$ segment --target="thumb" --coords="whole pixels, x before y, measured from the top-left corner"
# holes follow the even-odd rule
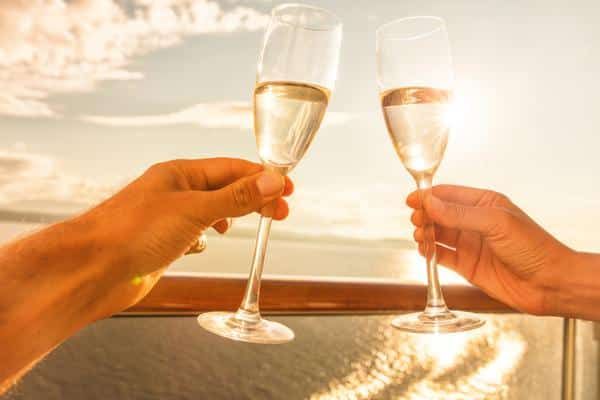
[[[431,195],[425,198],[424,204],[425,210],[432,221],[444,227],[462,230],[478,232],[484,235],[492,235],[496,233],[507,231],[507,226],[510,221],[511,214],[501,209],[493,207],[478,207],[468,206],[461,204],[443,201],[435,196]]]
[[[265,171],[261,173],[242,178],[218,190],[209,192],[204,192],[205,198],[204,207],[206,207],[206,211],[212,218],[217,219],[242,216],[258,210],[275,199],[282,196],[285,186],[285,180],[283,176],[275,172],[269,171]]]

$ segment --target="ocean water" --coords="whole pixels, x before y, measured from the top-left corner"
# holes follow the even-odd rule
[[[193,317],[122,317],[101,321],[85,329],[58,348],[21,381],[5,398],[10,400],[35,399],[335,399],[508,399],[560,399],[560,379],[562,320],[558,318],[540,318],[513,314],[509,315],[486,315],[488,322],[484,328],[467,333],[435,336],[405,334],[390,328],[390,316],[304,316],[272,317],[295,329],[296,341],[285,345],[265,346],[231,342],[206,332],[198,327]],[[266,274],[326,276],[382,277],[414,282],[424,282],[422,261],[409,243],[400,241],[378,242],[308,238],[303,240],[275,233],[266,267]],[[210,236],[207,253],[185,257],[172,267],[172,271],[194,271],[208,273],[247,273],[253,246],[252,231],[239,230],[229,237]],[[597,372],[598,348],[591,323],[579,322],[577,383],[579,400],[598,398]],[[452,273],[443,272],[443,282],[465,282]],[[5,228],[13,236],[23,228]]]
[[[561,320],[554,318],[538,318],[533,321],[528,316],[492,316],[486,328],[472,333],[440,337],[411,335],[398,332],[389,326],[390,316],[275,317],[296,331],[297,339],[291,343],[277,346],[253,345],[228,341],[199,329],[193,317],[113,318],[88,327],[60,347],[30,373],[4,398],[12,400],[39,399],[224,399],[428,399],[499,399],[558,400],[560,396],[560,350]],[[587,368],[597,360],[595,347],[579,350],[578,399],[597,399],[595,376]],[[588,327],[582,326],[583,337],[589,333]]]

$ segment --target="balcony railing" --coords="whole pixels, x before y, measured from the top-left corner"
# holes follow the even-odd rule
[[[272,276],[263,278],[261,289],[261,311],[265,314],[378,314],[422,310],[426,297],[426,287],[419,284],[406,284],[386,279],[356,279],[320,278],[281,276]],[[235,310],[239,306],[246,283],[246,277],[239,275],[211,275],[192,273],[171,273],[164,276],[147,296],[140,302],[120,315],[122,316],[167,315],[195,314],[211,310]],[[444,294],[449,307],[453,309],[487,313],[513,313],[517,312],[504,304],[491,298],[477,288],[466,285],[444,285]],[[576,330],[575,320],[565,319],[563,335],[562,400],[574,400],[575,376],[575,344]]]
[[[426,296],[426,287],[418,284],[405,284],[385,279],[348,279],[277,276],[264,278],[261,287],[261,311],[266,314],[347,314],[368,313],[377,314],[419,310],[424,308]],[[210,310],[235,310],[239,306],[247,280],[246,276],[228,275],[178,274],[165,275],[145,299],[125,312],[128,314],[192,314]],[[472,311],[490,313],[515,313],[513,309],[491,298],[477,288],[466,285],[444,285],[444,293],[449,307],[453,309],[467,309]]]

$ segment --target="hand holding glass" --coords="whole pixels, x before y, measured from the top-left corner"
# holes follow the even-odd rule
[[[377,61],[377,78],[381,93],[381,103],[385,120],[390,137],[399,157],[416,182],[422,202],[431,194],[432,180],[445,152],[449,130],[449,119],[453,73],[448,37],[444,21],[436,17],[411,17],[394,21],[378,28],[376,41]],[[435,226],[425,215],[425,237],[423,249],[427,264],[428,292],[426,308],[423,312],[400,316],[392,321],[393,326],[406,331],[421,333],[459,332],[476,328],[484,324],[484,320],[471,313],[450,311],[446,306],[438,279],[435,234]]]

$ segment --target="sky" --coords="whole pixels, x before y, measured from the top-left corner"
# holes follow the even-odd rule
[[[309,1],[313,4],[330,9],[344,21],[344,33],[338,78],[326,119],[306,157],[292,174],[298,189],[291,202],[291,217],[274,229],[312,235],[331,235],[358,238],[411,238],[412,231],[404,198],[415,186],[393,151],[379,108],[375,71],[375,31],[378,26],[396,18],[419,15],[438,15],[447,21],[455,70],[456,119],[436,181],[482,187],[504,192],[561,240],[579,249],[600,251],[600,194],[597,150],[600,146],[600,24],[600,4],[596,1],[415,1]],[[174,158],[229,156],[257,160],[250,104],[261,40],[270,9],[281,2],[274,1],[194,0],[2,0],[0,7],[0,212],[76,213],[105,198],[153,163]],[[252,227],[256,221],[253,217],[239,222]]]

